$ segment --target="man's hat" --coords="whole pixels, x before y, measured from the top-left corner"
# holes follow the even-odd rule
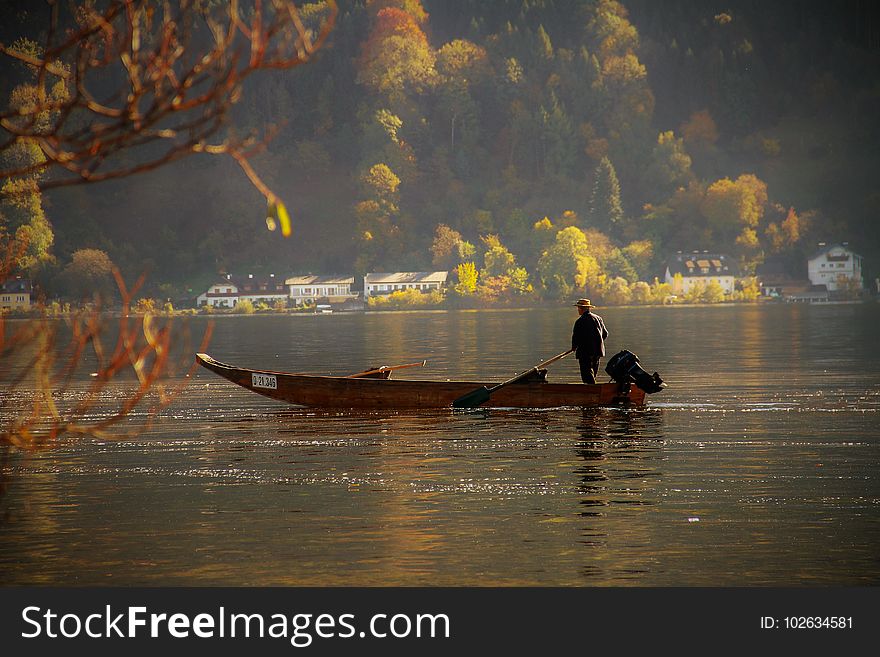
[[[591,303],[589,299],[580,299],[572,306],[580,307],[589,308],[596,307],[591,304]]]

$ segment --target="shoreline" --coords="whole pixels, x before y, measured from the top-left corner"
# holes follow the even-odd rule
[[[128,317],[144,317],[148,315],[153,317],[174,318],[262,317],[269,316],[305,317],[368,314],[434,312],[481,312],[545,310],[565,306],[564,302],[510,306],[500,305],[494,306],[466,307],[441,306],[352,310],[333,310],[329,312],[320,312],[289,309],[284,311],[268,310],[249,313],[225,310],[206,312],[195,309],[182,309],[169,312],[162,311],[148,312],[129,312]],[[792,302],[777,300],[733,301],[714,303],[623,304],[619,305],[601,305],[596,307],[605,309],[688,308],[733,308],[763,306],[805,306],[816,307],[880,303],[880,297],[855,300],[834,300],[819,302]],[[59,319],[95,312],[102,316],[119,318],[123,314],[117,309],[98,310],[83,308],[73,309],[49,314],[33,308],[23,312],[15,310],[0,311],[1,320],[30,320],[42,318]]]

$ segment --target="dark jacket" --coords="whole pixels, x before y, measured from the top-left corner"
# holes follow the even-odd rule
[[[608,337],[608,333],[601,317],[590,312],[584,312],[574,323],[572,338],[572,347],[575,351],[576,358],[580,360],[605,356],[604,340]]]

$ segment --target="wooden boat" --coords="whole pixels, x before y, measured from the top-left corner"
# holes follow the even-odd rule
[[[482,386],[492,386],[486,382],[410,380],[384,378],[323,376],[241,368],[221,363],[204,353],[195,355],[199,364],[226,379],[253,392],[278,400],[307,407],[381,409],[431,408],[450,408],[454,401]],[[632,384],[615,382],[595,384],[548,383],[535,377],[506,386],[493,392],[489,401],[482,407],[511,408],[538,408],[599,406],[623,404],[642,405],[645,399],[645,392]]]

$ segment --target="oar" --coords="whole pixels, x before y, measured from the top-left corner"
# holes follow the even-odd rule
[[[412,367],[425,366],[427,361],[423,360],[424,361],[392,366],[385,366],[349,375],[343,378],[356,378],[365,376],[390,370],[401,369]]]
[[[550,364],[570,354],[574,350],[569,350],[545,361],[526,371],[502,383],[496,385],[490,388],[483,386],[454,400],[452,404],[453,408],[474,408],[488,401],[492,392],[523,379],[541,368]]]

